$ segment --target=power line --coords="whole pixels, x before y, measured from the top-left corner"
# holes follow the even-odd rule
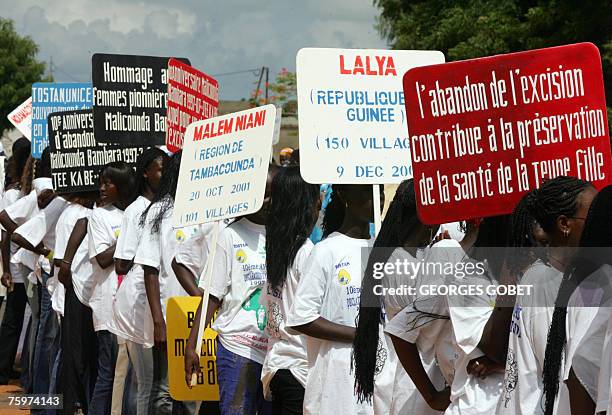
[[[72,80],[76,82],[81,82],[81,81],[77,79],[73,76],[68,73],[60,68],[56,65],[54,65],[54,68],[58,71],[70,78]]]
[[[60,68],[57,64],[53,63],[52,55],[51,57],[50,57],[49,68],[50,76],[53,80],[53,74],[54,68],[57,72],[58,71],[66,76],[72,80],[76,82],[82,82],[74,77],[74,76]]]
[[[238,71],[215,74],[211,75],[211,76],[215,77],[232,75],[246,73],[251,73],[255,76],[259,76],[260,72],[263,68],[256,68],[252,69],[249,69]]]

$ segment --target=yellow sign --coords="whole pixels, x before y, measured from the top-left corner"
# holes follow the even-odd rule
[[[168,300],[167,307],[167,340],[168,362],[168,379],[170,395],[173,399],[181,401],[219,401],[219,394],[216,365],[217,333],[207,326],[204,334],[200,356],[200,365],[201,371],[197,379],[197,385],[190,389],[188,388],[185,380],[184,359],[184,353],[190,331],[193,325],[198,305],[200,301],[200,297],[173,297]]]

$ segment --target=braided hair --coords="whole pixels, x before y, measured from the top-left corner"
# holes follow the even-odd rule
[[[12,148],[12,155],[8,161],[5,178],[5,188],[14,187],[20,187],[20,182],[27,162],[30,157],[31,145],[29,140],[24,137],[21,137],[14,142]]]
[[[332,233],[338,230],[341,226],[344,220],[346,206],[337,191],[339,185],[335,186],[330,186],[331,195],[328,203],[325,209],[324,215],[321,226],[323,231],[322,239],[324,239]]]
[[[545,415],[552,415],[555,400],[559,387],[559,372],[561,368],[563,353],[566,343],[566,318],[567,308],[571,295],[581,282],[594,272],[602,265],[611,263],[610,247],[612,246],[612,222],[609,217],[612,207],[612,186],[608,186],[596,195],[590,207],[585,223],[578,250],[565,272],[564,278],[559,289],[551,324],[548,334],[543,371],[543,378],[545,402]]]
[[[511,216],[507,245],[510,249],[506,250],[506,256],[505,260],[508,271],[515,275],[522,274],[526,268],[534,262],[539,251],[535,249],[538,246],[533,234],[534,228],[536,221],[529,208],[535,203],[533,199],[537,197],[537,189],[530,191],[524,195],[516,206]]]
[[[143,213],[140,219],[140,226],[144,225],[148,213],[152,206],[158,205],[155,215],[151,220],[152,225],[151,230],[152,233],[158,233],[161,227],[161,223],[167,213],[174,205],[174,200],[177,188],[182,154],[182,150],[178,150],[169,160],[169,162],[164,164],[162,176],[160,180],[159,187],[154,198],[151,203]]]
[[[547,181],[538,189],[532,190],[525,194],[516,206],[512,216],[512,223],[509,236],[508,246],[514,248],[527,248],[513,251],[512,261],[509,265],[511,271],[518,272],[526,267],[532,258],[531,253],[542,255],[541,250],[532,250],[537,244],[533,235],[534,226],[537,222],[545,232],[549,233],[553,231],[558,217],[562,215],[571,216],[576,213],[578,207],[578,195],[583,191],[591,186],[588,182],[576,178],[565,176],[561,176]],[[540,259],[546,261],[545,257]]]
[[[420,221],[416,212],[416,198],[414,190],[413,179],[409,179],[400,184],[386,214],[368,260],[362,284],[359,314],[353,346],[353,364],[355,371],[355,390],[360,402],[371,401],[374,393],[374,379],[376,372],[376,368],[379,338],[378,326],[383,321],[382,300],[379,295],[374,294],[374,287],[376,283],[373,272],[375,263],[386,263],[391,255],[392,249],[379,249],[401,247],[410,236],[418,232],[418,228],[424,226]]]
[[[308,238],[316,222],[318,211],[317,207],[320,199],[319,185],[306,183],[301,176],[299,166],[290,166],[281,168],[272,181],[271,200],[266,222],[266,248],[267,280],[271,287],[280,290],[284,285],[287,275],[287,270],[291,267],[298,252]]]
[[[37,160],[30,156],[29,156],[23,168],[21,177],[20,178],[19,189],[21,190],[22,194],[27,195],[32,189],[32,181],[34,177],[34,173],[36,169]]]
[[[560,176],[543,183],[539,189],[533,192],[533,197],[528,198],[528,208],[533,217],[540,225],[544,231],[548,233],[552,232],[556,224],[557,218],[562,215],[569,216],[574,215],[579,207],[578,202],[578,195],[586,189],[592,186],[589,182],[572,177],[564,176]]]
[[[138,157],[136,165],[136,185],[135,183],[136,191],[134,194],[134,200],[145,192],[147,183],[144,174],[154,160],[160,159],[163,161],[162,166],[169,160],[168,154],[156,147],[150,147],[141,154]]]

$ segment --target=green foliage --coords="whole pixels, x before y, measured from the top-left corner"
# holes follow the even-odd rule
[[[18,35],[15,31],[12,20],[0,18],[0,134],[6,129],[12,128],[12,124],[7,120],[7,115],[30,96],[32,83],[43,80],[43,76],[45,69],[45,64],[36,59],[38,47],[31,38]]]
[[[607,96],[612,97],[612,2],[608,0],[382,0],[373,0],[381,12],[378,21],[378,29],[394,49],[428,49],[441,50],[450,61],[586,41],[594,43],[601,51]]]

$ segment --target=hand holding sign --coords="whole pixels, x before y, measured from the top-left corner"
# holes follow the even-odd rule
[[[193,123],[187,127],[173,213],[173,222],[178,227],[216,221],[257,212],[263,204],[270,156],[275,123],[276,109],[273,104]],[[211,280],[219,230],[219,226],[215,226],[206,266],[199,280],[204,291],[197,337],[196,351],[200,350],[207,311]],[[196,385],[197,375],[193,373],[191,386]]]
[[[510,213],[524,193],[541,185],[543,181],[562,175],[574,176],[591,182],[597,187],[608,185],[612,172],[612,165],[601,64],[598,50],[593,44],[579,44],[456,62],[408,70],[403,79],[416,193],[421,221],[432,224]]]

